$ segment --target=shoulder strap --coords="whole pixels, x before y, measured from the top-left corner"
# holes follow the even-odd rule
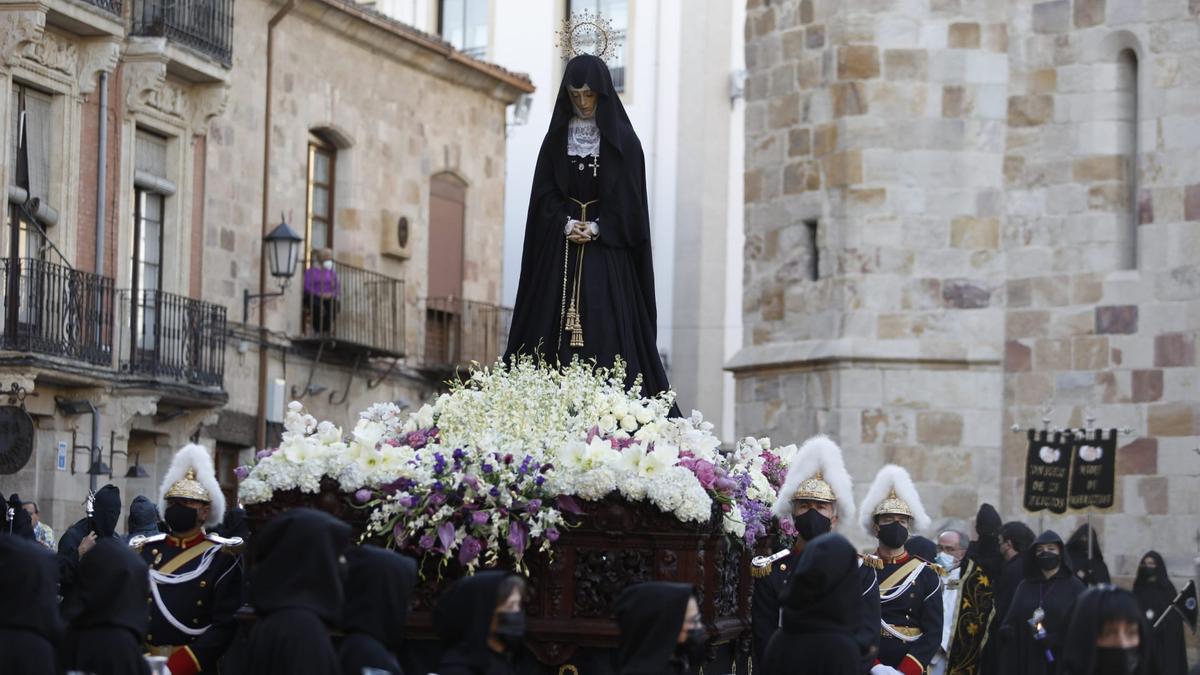
[[[202,555],[210,549],[219,545],[211,541],[205,540],[192,547],[187,549],[170,560],[157,570],[161,574],[172,574],[183,566]]]
[[[881,591],[889,591],[896,586],[904,582],[904,580],[920,567],[926,566],[924,562],[916,558],[912,558],[889,576],[880,585]]]

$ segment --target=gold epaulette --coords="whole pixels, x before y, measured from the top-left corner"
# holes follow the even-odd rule
[[[940,565],[935,563],[926,563],[927,566],[935,572],[938,576],[943,577],[948,576],[948,571]]]
[[[142,535],[136,535],[129,539],[128,546],[136,551],[140,552],[144,545],[164,540],[167,535],[163,533],[148,536]]]
[[[753,578],[764,578],[769,576],[772,572],[774,567],[774,562],[762,567],[758,567],[753,565],[750,566],[750,573]]]
[[[880,558],[874,555],[868,554],[860,554],[860,557],[864,564],[871,567],[876,570],[882,570],[884,566],[884,561]]]

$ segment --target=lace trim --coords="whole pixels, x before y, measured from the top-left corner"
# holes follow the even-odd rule
[[[599,157],[600,145],[600,133],[594,119],[581,119],[573,116],[568,125],[567,148],[568,155],[580,157]]]

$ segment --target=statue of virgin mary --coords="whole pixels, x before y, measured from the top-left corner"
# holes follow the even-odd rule
[[[656,345],[657,320],[643,150],[602,59],[585,53],[568,61],[548,129],[537,159],[527,217],[520,278],[506,355],[539,354],[552,364],[566,364],[576,357],[610,368],[618,356],[626,363],[627,387],[640,375],[643,396],[651,396],[670,388]]]

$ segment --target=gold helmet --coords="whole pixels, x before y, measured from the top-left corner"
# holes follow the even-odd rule
[[[211,527],[220,523],[224,517],[225,499],[217,480],[212,459],[207,449],[198,444],[189,444],[177,452],[162,482],[158,501],[160,513],[165,513],[167,507],[166,500],[171,498],[192,500],[210,504],[210,514],[204,524]]]
[[[887,514],[901,515],[910,518],[913,524],[911,530],[914,533],[929,527],[931,520],[926,512],[909,473],[902,467],[890,464],[883,467],[875,477],[860,508],[860,524],[869,533],[873,533],[874,520],[876,516]]]
[[[845,467],[841,448],[833,441],[822,434],[808,439],[790,459],[788,473],[772,509],[775,516],[781,519],[791,519],[793,511],[793,502],[805,500],[836,504],[838,518],[853,520],[855,512],[852,490],[852,480]]]
[[[196,479],[196,472],[194,468],[188,468],[184,477],[174,482],[163,495],[163,499],[178,498],[211,503],[211,494]]]
[[[888,497],[879,503],[872,511],[872,517],[885,514],[902,515],[911,518],[915,516],[907,502],[900,498],[893,489],[889,493]]]

